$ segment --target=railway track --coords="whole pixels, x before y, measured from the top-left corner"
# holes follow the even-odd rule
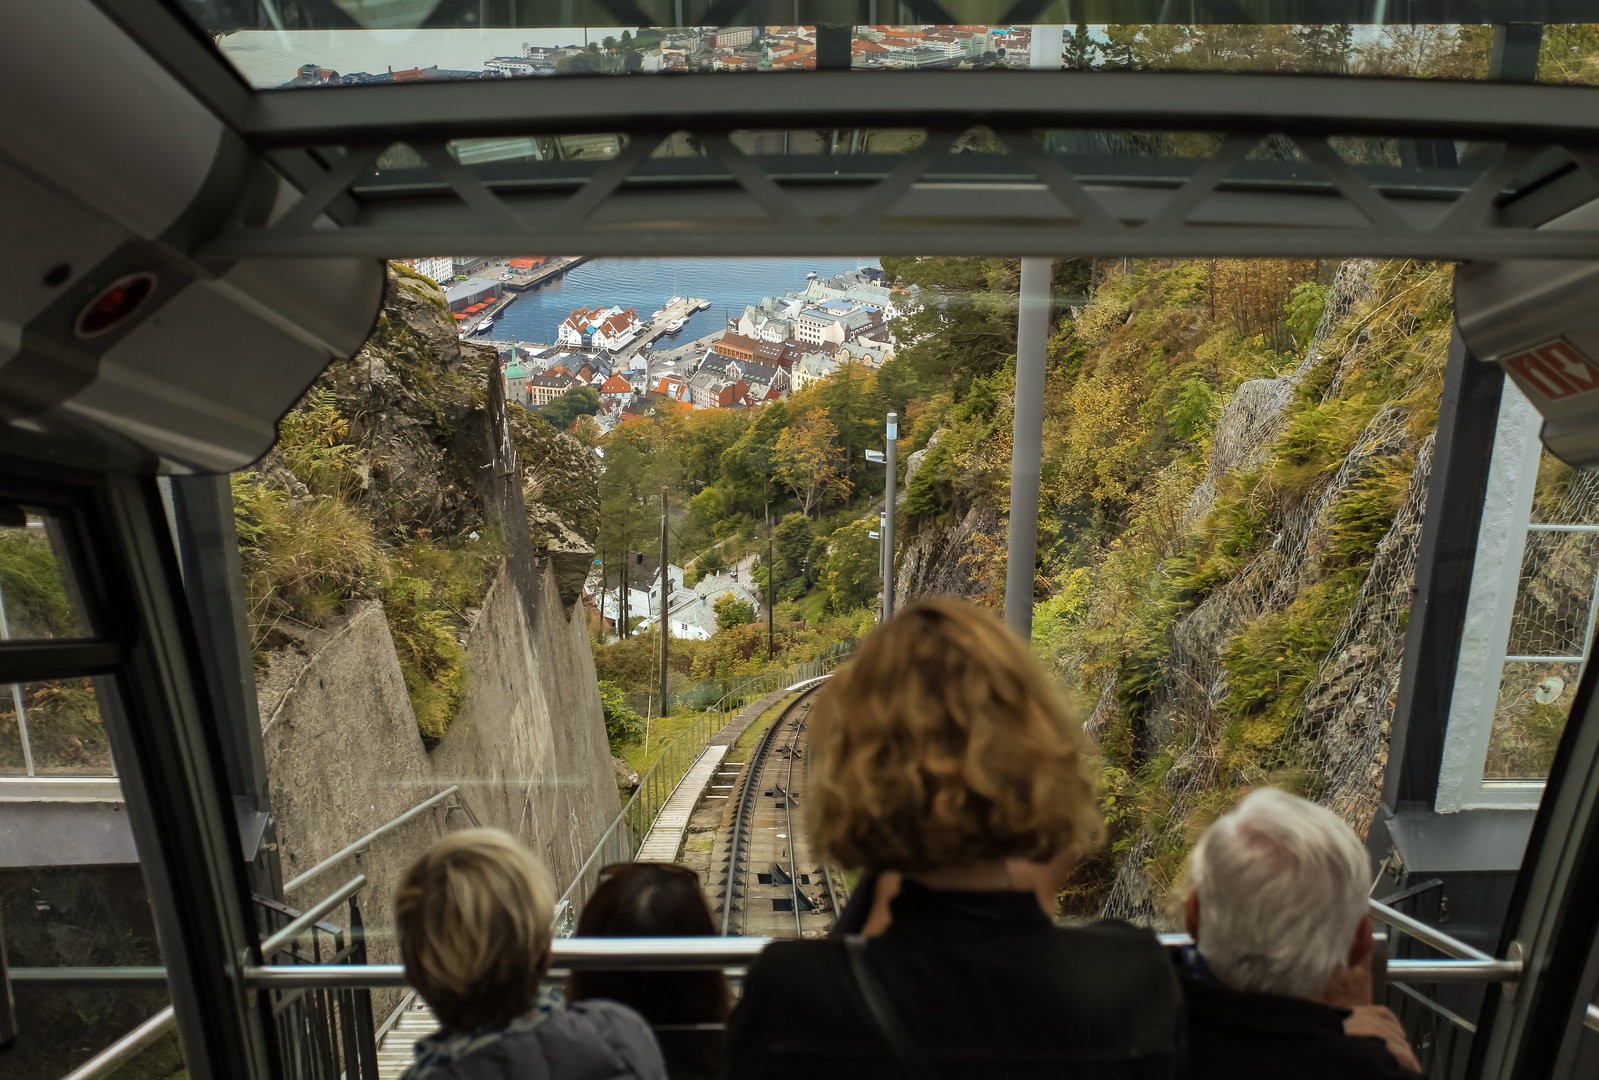
[[[714,913],[724,935],[807,938],[824,936],[832,925],[842,897],[842,881],[835,879],[809,843],[804,821],[806,740],[805,731],[814,691],[806,691],[770,724],[750,751],[734,783],[713,853],[710,889]]]

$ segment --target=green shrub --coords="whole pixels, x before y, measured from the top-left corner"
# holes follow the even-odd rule
[[[432,582],[401,576],[391,579],[383,589],[384,608],[408,692],[423,740],[431,747],[441,739],[458,712],[466,690],[465,654],[455,636],[456,626],[449,613],[436,602]]]
[[[612,753],[617,755],[623,745],[639,740],[645,733],[645,720],[628,705],[626,693],[612,682],[602,679],[598,683],[606,729]]]
[[[45,530],[37,528],[0,528],[0,586],[10,633],[14,637],[71,637],[81,632],[66,592],[61,571]]]

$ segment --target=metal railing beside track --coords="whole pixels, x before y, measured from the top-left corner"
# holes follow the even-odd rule
[[[567,937],[575,930],[578,913],[596,884],[599,868],[612,863],[632,860],[664,805],[711,740],[748,705],[778,691],[804,689],[824,678],[854,652],[857,642],[843,642],[829,648],[817,660],[745,678],[703,713],[660,752],[623,808],[607,828],[555,907],[556,936]]]

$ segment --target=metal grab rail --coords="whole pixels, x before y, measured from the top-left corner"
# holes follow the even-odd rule
[[[175,1008],[169,1005],[68,1074],[62,1080],[99,1080],[129,1061],[158,1040],[175,1026]]]
[[[323,917],[365,887],[368,879],[363,875],[358,875],[343,886],[294,919],[288,924],[261,942],[260,948],[263,957],[268,957],[321,921]]]
[[[706,937],[620,938],[565,938],[552,941],[550,965],[551,971],[636,970],[679,970],[743,968],[753,962],[773,939],[761,937]],[[311,987],[406,987],[403,965],[263,965],[242,970],[246,986],[286,988]],[[1388,978],[1395,982],[1513,982],[1523,970],[1520,960],[1446,960],[1392,960],[1387,963]],[[13,970],[14,983],[51,982],[58,984],[97,985],[94,975],[119,969],[21,968]],[[1186,934],[1163,934],[1158,937],[1164,946],[1173,948],[1192,943]]]
[[[1388,924],[1395,930],[1406,934],[1457,960],[1482,961],[1495,961],[1492,956],[1442,932],[1375,899],[1370,899],[1367,904],[1374,919]],[[1391,966],[1397,961],[1389,961]]]

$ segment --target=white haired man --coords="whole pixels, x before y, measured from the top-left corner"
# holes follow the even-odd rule
[[[1247,1080],[1292,1076],[1299,1080],[1351,1080],[1355,1078],[1413,1078],[1419,1068],[1397,1020],[1389,1009],[1371,1003],[1372,921],[1367,909],[1369,859],[1352,829],[1331,811],[1275,788],[1254,790],[1208,829],[1191,854],[1186,922],[1196,944],[1185,953],[1183,980],[1189,1019],[1189,1077]]]

